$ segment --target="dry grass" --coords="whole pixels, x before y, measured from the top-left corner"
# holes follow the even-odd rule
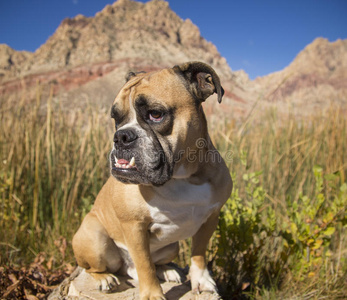
[[[28,101],[24,97],[20,103],[3,102],[1,112],[1,135],[0,139],[1,155],[1,167],[0,171],[1,185],[1,211],[0,226],[5,230],[1,230],[1,263],[18,263],[22,260],[27,262],[31,260],[41,251],[56,251],[53,242],[62,235],[70,238],[81,218],[89,208],[108,174],[108,167],[107,158],[110,147],[111,128],[104,123],[105,117],[101,115],[90,107],[69,112],[63,112],[59,106],[52,107],[51,97],[42,104],[39,91],[36,101]],[[67,257],[72,260],[71,252]]]

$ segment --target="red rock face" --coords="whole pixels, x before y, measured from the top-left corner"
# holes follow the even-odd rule
[[[9,94],[13,92],[17,92],[24,88],[29,89],[38,85],[52,84],[54,87],[54,94],[56,94],[60,89],[69,90],[80,86],[88,82],[104,75],[116,68],[116,63],[112,63],[100,64],[101,63],[90,66],[82,66],[66,70],[53,71],[42,73],[33,74],[25,76],[21,79],[15,78],[4,83],[0,87],[0,95],[4,95]]]
[[[323,76],[323,77],[314,73],[312,74],[299,74],[294,77],[290,78],[281,84],[278,88],[273,90],[268,96],[267,99],[272,102],[277,101],[282,101],[296,93],[300,91],[304,92],[309,90],[314,89],[320,86],[329,86],[335,90],[336,92],[341,91],[347,91],[347,78],[331,78]]]
[[[27,75],[22,78],[14,78],[0,85],[0,95],[5,95],[25,89],[29,89],[37,86],[38,85],[53,85],[54,89],[53,94],[57,94],[61,90],[67,91],[81,86],[87,83],[103,76],[109,73],[115,69],[127,60],[122,60],[113,62],[97,63],[89,65],[80,66],[73,68]]]

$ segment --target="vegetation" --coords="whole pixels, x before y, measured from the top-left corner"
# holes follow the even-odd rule
[[[341,299],[346,296],[347,264],[347,118],[338,110],[332,108],[324,113],[304,120],[298,120],[290,113],[284,117],[274,110],[254,120],[251,116],[239,124],[235,122],[210,122],[211,136],[230,168],[234,181],[233,193],[222,211],[219,226],[211,243],[209,254],[211,265],[224,299],[332,299]],[[89,106],[71,111],[52,103],[52,95],[44,101],[38,89],[36,100],[30,101],[23,97],[19,104],[3,98],[0,113],[0,225],[2,229],[0,233],[1,275],[15,274],[11,270],[30,265],[33,261],[52,273],[57,272],[69,274],[75,263],[71,247],[71,238],[109,174],[108,156],[111,146],[113,130],[109,115],[101,113]],[[0,296],[13,296],[8,288],[11,283],[0,279]],[[187,243],[183,243],[179,262],[182,266],[187,263],[188,252]],[[44,289],[35,295],[40,298],[50,288]]]

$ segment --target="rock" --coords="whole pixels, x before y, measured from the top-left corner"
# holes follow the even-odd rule
[[[84,299],[93,300],[128,300],[139,299],[139,291],[137,282],[129,277],[117,276],[121,283],[115,292],[109,293],[103,293],[96,289],[96,283],[92,276],[88,274],[83,268],[77,268],[74,273],[61,284],[48,298],[48,300],[59,300],[63,299],[80,300]],[[166,282],[161,283],[163,291],[167,300],[176,300],[180,299],[185,300],[217,300],[222,298],[218,294],[204,293],[197,295],[191,292],[190,282],[186,280],[186,282],[179,284],[178,283]]]
[[[0,44],[0,84],[5,78],[6,80],[6,76],[10,77],[13,76],[18,73],[21,66],[23,64],[29,59],[30,59],[33,54],[31,52],[25,51],[17,51],[13,49],[5,44]]]

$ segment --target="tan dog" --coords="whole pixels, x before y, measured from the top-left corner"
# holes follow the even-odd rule
[[[181,276],[174,267],[168,264],[178,255],[178,241],[192,236],[192,253],[190,271],[193,292],[216,291],[216,286],[207,269],[205,255],[208,242],[217,225],[220,210],[230,195],[232,188],[232,183],[228,168],[210,140],[206,120],[201,103],[213,93],[217,93],[219,103],[224,93],[218,76],[210,66],[199,62],[191,62],[171,68],[149,73],[130,74],[128,80],[114,101],[111,114],[115,120],[116,130],[113,149],[110,156],[112,174],[100,192],[91,211],[86,217],[73,239],[73,248],[78,263],[98,281],[99,288],[104,291],[109,291],[119,283],[115,273],[125,273],[139,281],[141,299],[165,299],[158,278],[170,281],[180,282]]]

